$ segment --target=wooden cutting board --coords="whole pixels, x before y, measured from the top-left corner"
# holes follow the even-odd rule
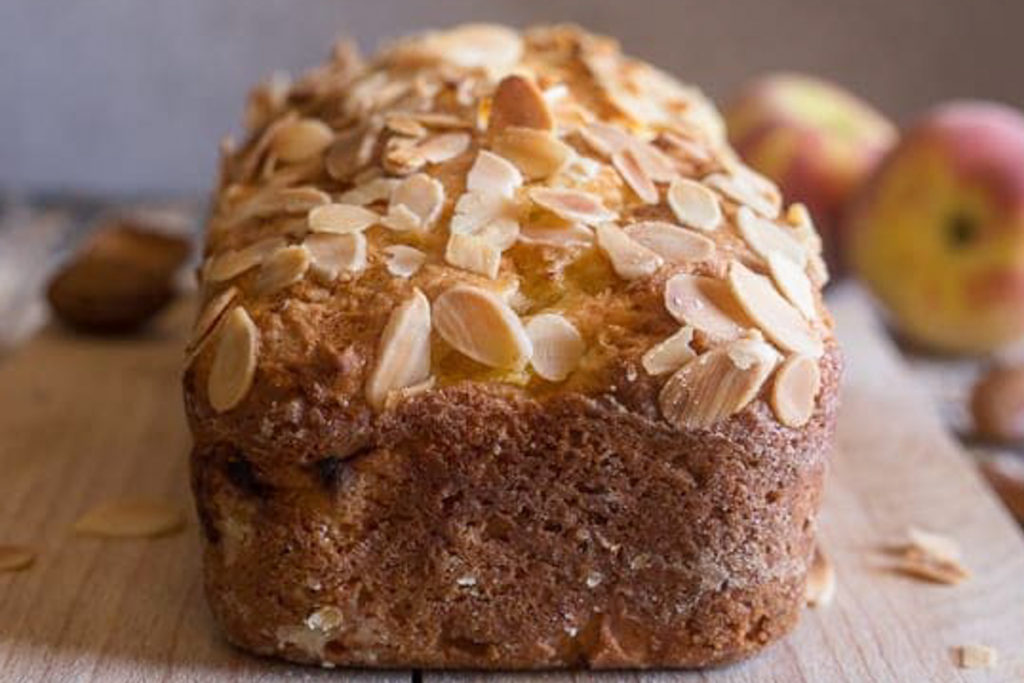
[[[0,681],[289,681],[323,677],[346,680],[535,680],[538,674],[500,675],[399,672],[332,672],[270,663],[234,651],[221,640],[205,606],[200,585],[197,531],[186,482],[188,442],[178,386],[182,336],[190,311],[184,302],[146,336],[120,340],[88,339],[51,327],[0,361],[0,543],[25,543],[40,550],[36,564],[21,572],[0,574]],[[857,290],[840,290],[832,301],[847,359],[844,403],[821,526],[821,543],[838,567],[839,591],[832,606],[807,612],[795,634],[747,663],[705,673],[545,674],[545,680],[708,681],[714,683],[1009,681],[1024,678],[1024,543],[1018,530],[942,426],[924,392],[914,385],[894,350],[873,325],[869,309]],[[82,511],[107,498],[142,495],[167,499],[190,514],[187,532],[152,540],[104,540],[75,536],[69,528]],[[951,534],[962,543],[974,578],[956,587],[930,585],[894,573],[883,548],[900,538],[910,524]],[[955,668],[951,648],[968,643],[984,643],[998,648],[1001,660],[996,670],[966,672]]]

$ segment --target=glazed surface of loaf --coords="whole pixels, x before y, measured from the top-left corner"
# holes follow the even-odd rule
[[[783,210],[776,188],[741,164],[727,146],[718,115],[700,94],[647,65],[621,56],[614,42],[568,27],[534,28],[523,35],[495,26],[468,26],[399,41],[365,64],[346,45],[337,47],[330,61],[292,84],[277,78],[254,91],[247,112],[248,138],[238,149],[226,144],[200,277],[204,302],[189,349],[183,389],[194,438],[193,484],[204,533],[204,574],[211,605],[233,643],[302,662],[405,667],[701,666],[742,657],[787,632],[797,619],[835,416],[840,362],[819,290],[826,278],[817,237],[802,206]]]

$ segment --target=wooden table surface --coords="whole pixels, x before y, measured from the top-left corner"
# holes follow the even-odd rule
[[[864,297],[857,289],[841,288],[831,298],[847,360],[837,452],[833,458],[821,523],[821,543],[838,567],[839,591],[830,607],[807,611],[794,634],[749,662],[709,672],[512,674],[324,671],[272,663],[235,651],[220,638],[203,600],[199,577],[198,532],[186,483],[188,441],[178,388],[183,331],[192,312],[184,300],[145,334],[127,339],[88,339],[49,325],[0,359],[0,543],[28,543],[41,553],[34,565],[21,572],[0,574],[0,681],[96,681],[495,680],[707,681],[713,683],[1024,681],[1024,542],[1017,527],[943,425],[929,398],[876,324]],[[105,499],[141,495],[165,499],[189,512],[189,525],[183,533],[151,540],[105,540],[72,535],[69,527],[84,510]],[[910,524],[950,534],[962,543],[973,578],[956,587],[926,584],[893,572],[884,548],[901,539]],[[988,644],[999,650],[1000,664],[992,671],[966,671],[955,668],[951,648],[970,643]]]

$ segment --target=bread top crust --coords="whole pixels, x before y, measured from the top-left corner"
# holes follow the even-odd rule
[[[816,234],[802,206],[783,212],[777,188],[741,163],[727,144],[719,115],[701,94],[644,63],[621,56],[616,42],[563,25],[517,32],[498,26],[468,25],[398,41],[365,64],[349,44],[338,45],[329,61],[293,83],[277,77],[253,90],[246,114],[248,137],[239,149],[226,142],[200,277],[204,302],[187,356],[194,404],[213,418],[252,401],[253,386],[272,386],[274,396],[302,395],[374,418],[418,394],[469,381],[534,398],[569,392],[593,396],[614,392],[622,377],[644,373],[668,424],[681,429],[704,429],[765,399],[781,424],[799,428],[808,421],[821,387],[819,365],[833,332],[819,292],[826,278]]]

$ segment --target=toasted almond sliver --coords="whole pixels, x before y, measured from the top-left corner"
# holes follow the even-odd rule
[[[757,339],[738,339],[704,353],[691,360],[674,373],[664,385],[659,397],[662,414],[668,422],[680,429],[704,429],[740,411],[755,397],[777,363],[778,355],[770,345]]]
[[[542,187],[534,187],[529,192],[529,196],[535,203],[568,221],[578,222],[593,226],[616,218],[616,213],[604,207],[598,195],[583,191]]]
[[[562,316],[557,314],[548,313],[534,316],[527,322],[525,329],[533,347],[533,354],[530,362],[535,372],[544,379],[554,382],[561,382],[576,368],[586,348],[584,340],[574,325]]]
[[[338,199],[338,203],[363,206],[382,200],[389,200],[392,192],[400,180],[389,178],[379,178],[374,178],[343,193]]]
[[[792,227],[794,236],[804,247],[807,253],[807,273],[818,287],[823,287],[829,280],[829,274],[827,266],[822,256],[822,241],[815,228],[809,212],[805,205],[798,203],[792,203],[786,211],[786,222]]]
[[[391,49],[385,56],[389,61],[414,66],[421,66],[425,63],[444,62],[468,69],[482,68],[492,73],[506,70],[519,61],[523,51],[522,39],[517,32],[503,26],[488,24],[466,24],[451,30],[434,32],[403,41]]]
[[[416,231],[422,229],[423,225],[420,216],[414,212],[406,205],[399,203],[389,207],[388,213],[380,222],[384,227],[397,232],[403,232]]]
[[[304,161],[324,152],[331,143],[334,137],[334,131],[326,124],[318,119],[305,118],[292,121],[276,131],[270,146],[271,152],[277,156],[282,162],[292,163]]]
[[[706,231],[716,230],[722,222],[722,215],[718,199],[714,194],[703,185],[690,179],[678,178],[671,183],[667,192],[667,201],[678,221],[686,226]]]
[[[715,189],[740,204],[748,206],[756,212],[769,219],[773,219],[778,216],[781,206],[781,200],[773,185],[765,179],[748,170],[730,175],[720,173],[716,173],[703,178],[704,184]]]
[[[350,233],[346,234],[316,234],[308,236],[304,244],[310,255],[312,272],[320,279],[327,282],[333,282],[343,271],[352,273],[361,271],[366,267],[367,257],[367,239],[362,233]]]
[[[676,179],[678,174],[672,161],[659,149],[648,143],[634,138],[629,147],[638,164],[642,167],[650,179],[656,182],[670,182]]]
[[[690,345],[694,335],[694,328],[685,325],[672,335],[648,350],[643,356],[641,362],[642,366],[649,375],[656,376],[677,370],[697,355]]]
[[[970,578],[971,574],[964,566],[957,561],[952,561],[929,557],[917,552],[911,552],[902,557],[897,559],[894,569],[909,576],[944,585],[956,585]]]
[[[666,282],[664,297],[666,309],[680,324],[689,325],[706,335],[713,342],[717,343],[739,338],[753,323],[740,307],[733,296],[727,283],[723,280],[689,274],[677,274]]]
[[[314,208],[308,216],[309,229],[313,232],[342,234],[362,231],[380,221],[381,217],[375,212],[358,205],[342,204],[333,203]]]
[[[627,148],[612,155],[612,164],[626,183],[644,204],[657,204],[660,198],[658,190],[644,167],[640,165],[632,148]]]
[[[217,412],[224,412],[238,405],[244,398],[252,385],[258,360],[259,332],[244,308],[237,306],[227,313],[220,327],[219,339],[213,363],[209,372],[207,388],[210,405]]]
[[[910,527],[907,531],[908,542],[906,547],[907,551],[915,551],[927,556],[946,561],[957,562],[961,560],[961,550],[959,544],[953,538],[916,527]]]
[[[236,287],[232,286],[218,293],[206,303],[197,318],[193,327],[189,349],[195,349],[204,343],[231,303],[237,298],[239,291]]]
[[[505,369],[522,370],[529,361],[532,354],[532,346],[520,320],[513,310],[500,298],[491,292],[467,285],[455,285],[440,295],[434,302],[434,326],[442,338],[457,351],[487,366]]]
[[[427,163],[442,163],[460,155],[467,150],[471,141],[470,135],[462,132],[452,132],[439,134],[425,139],[417,145],[416,150],[419,156]]]
[[[563,225],[545,225],[541,224],[522,226],[518,239],[521,243],[561,247],[588,246],[594,243],[595,239],[593,230],[581,223],[567,222]]]
[[[397,277],[408,278],[415,274],[425,262],[427,257],[425,253],[413,247],[398,244],[387,247],[383,250],[386,260],[386,266],[389,272]]]
[[[485,150],[481,150],[467,176],[466,191],[495,194],[508,198],[513,197],[516,189],[522,185],[523,179],[518,169],[512,163],[500,156]]]
[[[716,247],[714,241],[704,236],[669,223],[657,221],[645,221],[632,224],[624,228],[627,235],[663,258],[668,262],[684,264],[707,260],[713,256]]]
[[[795,428],[801,427],[808,422],[813,414],[820,385],[820,370],[817,361],[810,357],[798,354],[790,357],[783,363],[776,375],[771,393],[771,404],[775,415],[782,424]]]
[[[79,534],[121,538],[155,537],[169,534],[180,530],[185,525],[185,518],[178,508],[161,501],[141,499],[126,499],[105,502],[93,507],[78,518],[73,527],[74,531]]]
[[[406,177],[395,187],[390,199],[389,214],[393,211],[395,206],[404,205],[417,216],[422,227],[427,228],[435,221],[440,214],[444,204],[445,194],[443,185],[436,179],[424,173],[418,173]]]
[[[402,112],[396,112],[387,116],[386,123],[386,128],[401,135],[416,138],[422,137],[427,134],[427,130],[420,122],[408,115]]]
[[[511,126],[552,131],[555,124],[543,95],[533,80],[517,74],[512,74],[502,79],[499,83],[493,97],[488,127],[489,132],[499,132]]]
[[[956,648],[956,660],[959,667],[965,669],[988,669],[995,668],[998,663],[998,651],[990,646],[978,644],[969,644]]]
[[[259,265],[270,255],[287,244],[282,237],[274,237],[259,241],[241,249],[225,252],[213,257],[204,275],[204,281],[213,283],[222,282],[234,278]]]
[[[384,329],[379,343],[375,365],[366,385],[367,402],[374,408],[380,410],[391,392],[413,386],[428,379],[430,372],[430,349],[431,315],[429,302],[419,289],[415,289],[412,295],[393,310]]]
[[[474,234],[493,221],[505,218],[513,221],[515,214],[515,205],[510,199],[498,194],[472,191],[462,194],[456,202],[454,215],[449,226],[449,231],[453,234]]]
[[[801,270],[805,267],[807,260],[807,251],[794,235],[775,223],[757,215],[747,207],[740,207],[736,215],[737,228],[747,244],[752,250],[766,260],[774,253],[779,253],[793,261]]]
[[[28,546],[16,545],[0,545],[0,572],[18,571],[29,567],[35,560],[36,556],[36,552]]]
[[[529,128],[517,127],[510,127],[505,129],[494,138],[493,151],[509,160],[529,179],[544,179],[556,174],[564,168],[573,160],[575,153],[571,147],[560,140],[551,132]]]
[[[280,214],[297,214],[306,213],[318,206],[330,203],[330,195],[316,188],[310,187],[290,187],[286,188],[265,189],[244,201],[231,216],[231,224],[237,224],[253,218],[262,218]]]
[[[472,128],[472,123],[455,115],[441,112],[408,112],[407,117],[429,128],[446,129],[468,129]],[[471,81],[471,79],[466,79],[466,81]]]
[[[768,257],[769,270],[776,285],[786,298],[809,320],[815,320],[818,316],[816,308],[812,284],[803,270],[787,257],[780,252],[773,252]]]
[[[447,243],[445,255],[445,259],[450,265],[483,275],[493,279],[497,276],[501,262],[501,250],[489,241],[476,235],[460,234],[452,234]]]
[[[830,559],[816,546],[811,564],[808,570],[807,579],[805,587],[805,603],[811,608],[828,606],[834,598],[837,584],[834,566]]]
[[[591,122],[579,128],[578,132],[587,144],[601,155],[608,158],[628,147],[631,139],[628,133],[610,124],[599,122]]]
[[[303,278],[310,265],[311,259],[309,251],[303,245],[295,245],[280,248],[264,260],[254,287],[255,292],[260,295],[267,296],[285,288],[297,282]]]
[[[768,337],[781,348],[795,353],[807,355],[815,359],[820,358],[824,351],[822,341],[806,320],[778,291],[768,278],[755,273],[738,261],[733,261],[730,265],[728,276],[729,286],[736,300],[747,314]]]
[[[634,240],[619,227],[611,223],[602,223],[596,227],[596,236],[598,245],[609,259],[617,275],[628,280],[649,276],[655,272],[664,262],[661,256]]]

